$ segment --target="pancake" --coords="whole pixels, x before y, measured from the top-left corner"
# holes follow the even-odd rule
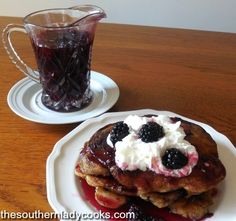
[[[96,188],[96,201],[106,207],[110,206],[106,205],[100,199],[109,198],[110,192],[110,199],[120,199],[114,203],[112,208],[116,208],[126,203],[129,197],[137,196],[152,203],[159,208],[165,207],[169,207],[172,212],[193,219],[198,219],[204,216],[208,211],[209,206],[212,204],[213,200],[212,192],[218,184],[227,175],[224,167],[218,156],[217,147],[216,143],[206,131],[198,125],[192,123],[179,118],[170,118],[173,123],[180,121],[186,136],[183,138],[195,147],[198,154],[198,161],[189,175],[180,177],[166,176],[162,174],[158,174],[148,168],[146,171],[138,170],[123,170],[116,165],[115,158],[115,148],[107,144],[107,137],[111,132],[115,124],[110,124],[100,129],[92,135],[89,141],[85,143],[83,148],[79,156],[78,163],[75,169],[75,174],[86,180],[88,184]],[[187,203],[189,206],[185,207]]]

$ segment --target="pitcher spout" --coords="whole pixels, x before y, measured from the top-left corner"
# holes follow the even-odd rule
[[[79,5],[75,6],[68,9],[74,10],[78,12],[79,12],[79,16],[77,20],[70,25],[86,24],[85,23],[95,22],[93,23],[97,22],[102,19],[107,17],[105,11],[101,8],[97,6],[93,5]]]

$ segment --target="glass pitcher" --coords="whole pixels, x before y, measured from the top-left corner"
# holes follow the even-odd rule
[[[3,40],[4,46],[10,58],[17,68],[33,80],[42,85],[42,103],[51,110],[67,112],[80,109],[89,104],[92,98],[92,94],[90,88],[90,73],[92,49],[96,26],[99,20],[107,16],[105,12],[99,7],[91,5],[81,5],[64,9],[48,9],[34,12],[23,18],[24,25],[10,24],[3,30]],[[35,71],[24,63],[13,47],[11,40],[11,33],[15,31],[20,31],[28,34],[32,45],[39,71]]]

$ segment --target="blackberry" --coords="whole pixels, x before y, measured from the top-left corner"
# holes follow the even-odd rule
[[[130,221],[165,221],[161,218],[159,218],[157,219],[151,216],[149,216],[142,211],[141,208],[134,204],[131,204],[131,205],[128,212],[131,213],[135,214],[134,215],[134,217],[131,217],[127,220]]]
[[[123,122],[118,122],[116,123],[111,131],[110,135],[110,139],[114,146],[116,142],[120,141],[129,134],[129,128],[127,124],[122,121]]]
[[[143,125],[139,131],[139,133],[138,134],[142,141],[146,143],[153,142],[157,141],[164,136],[164,134],[163,127],[158,124],[155,122],[148,122],[148,123]]]
[[[167,149],[162,157],[162,163],[166,168],[171,169],[179,169],[183,167],[188,163],[188,159],[181,151],[176,148],[169,148],[171,149]]]

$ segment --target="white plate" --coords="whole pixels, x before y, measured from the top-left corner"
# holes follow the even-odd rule
[[[83,193],[80,185],[76,180],[74,173],[74,169],[80,152],[83,145],[91,136],[94,133],[100,128],[110,123],[122,120],[129,114],[145,115],[146,114],[164,114],[170,116],[176,116],[199,125],[205,129],[212,137],[216,141],[220,158],[226,168],[227,173],[226,178],[221,184],[219,189],[219,193],[212,209],[214,216],[206,220],[219,221],[224,221],[228,220],[232,221],[236,221],[236,175],[235,171],[236,165],[236,149],[227,137],[213,129],[213,128],[205,124],[195,121],[174,113],[165,111],[159,111],[147,109],[142,110],[125,112],[107,113],[99,117],[85,121],[58,142],[55,146],[47,161],[46,171],[47,187],[47,194],[48,200],[53,209],[58,213],[76,211],[82,213],[90,213],[95,211],[89,203],[83,200]]]
[[[14,85],[9,92],[7,99],[9,107],[18,115],[24,119],[40,123],[49,124],[62,124],[73,123],[83,121],[89,118],[100,115],[108,110],[115,104],[118,99],[119,95],[119,89],[116,83],[110,78],[100,73],[91,70],[91,89],[93,93],[93,99],[91,103],[86,107],[78,111],[67,113],[63,113],[54,111],[47,108],[42,104],[41,99],[41,94],[42,92],[41,85],[36,83],[28,78],[24,78]]]

